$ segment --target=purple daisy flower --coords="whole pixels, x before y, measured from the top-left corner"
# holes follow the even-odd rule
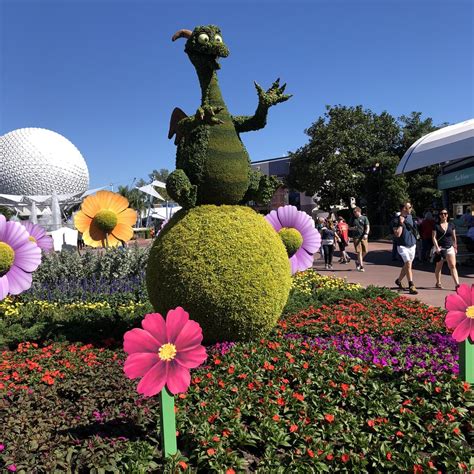
[[[320,234],[315,228],[313,219],[306,213],[298,210],[295,206],[288,205],[279,208],[270,212],[265,218],[274,228],[280,235],[287,250],[291,265],[291,270],[292,274],[312,267],[313,263],[313,255],[320,248],[321,240]]]
[[[4,299],[8,294],[17,295],[30,288],[32,281],[32,272],[36,270],[41,262],[41,249],[33,242],[29,240],[29,235],[27,231],[20,223],[11,221],[7,222],[4,216],[0,214],[0,300]]]
[[[21,223],[26,229],[30,236],[30,240],[36,243],[41,250],[47,251],[51,251],[53,248],[53,239],[48,235],[46,233],[45,229],[39,225],[27,221]]]

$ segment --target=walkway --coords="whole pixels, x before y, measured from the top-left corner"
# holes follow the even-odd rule
[[[401,262],[392,262],[391,257],[392,243],[387,241],[369,242],[369,252],[364,264],[366,272],[356,272],[354,260],[345,265],[337,263],[340,253],[336,252],[333,263],[333,270],[324,270],[324,262],[319,255],[315,258],[314,269],[323,274],[333,274],[334,276],[346,278],[350,282],[358,283],[364,286],[372,285],[383,286],[399,291],[394,282],[400,273]],[[445,289],[435,289],[434,264],[423,264],[415,262],[414,271],[414,281],[419,293],[415,296],[409,295],[407,291],[400,291],[400,293],[410,297],[417,298],[427,304],[437,306],[444,307],[445,296],[454,290],[454,283],[445,264],[441,281]],[[474,284],[474,267],[458,266],[461,283]],[[351,258],[355,258],[352,244],[350,244],[349,251]]]

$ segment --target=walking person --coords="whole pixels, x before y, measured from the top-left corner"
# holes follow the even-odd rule
[[[338,216],[338,220],[336,230],[339,238],[338,242],[338,246],[341,253],[341,258],[340,256],[339,263],[347,264],[350,260],[350,258],[346,250],[347,245],[348,247],[349,241],[349,227],[345,220],[342,216]]]
[[[411,213],[412,206],[408,201],[400,206],[400,216],[394,220],[392,225],[393,229],[393,233],[397,244],[397,250],[403,262],[403,266],[400,273],[399,277],[395,280],[395,284],[401,289],[406,289],[402,282],[405,277],[407,277],[409,287],[408,288],[410,294],[419,294],[414,284],[413,279],[412,263],[415,257],[416,251],[416,244],[417,240],[416,235],[416,226],[413,220]]]
[[[424,216],[424,218],[421,223],[419,227],[420,234],[422,241],[422,249],[421,260],[425,262],[429,260],[430,253],[433,246],[432,234],[435,228],[435,221],[431,212],[427,211]]]
[[[337,237],[332,221],[328,220],[323,228],[322,227],[321,234],[322,239],[321,243],[323,247],[324,251],[325,269],[333,270],[332,262],[334,250],[334,244]]]
[[[440,222],[435,227],[432,233],[432,240],[434,248],[434,258],[433,260],[436,264],[435,270],[436,288],[442,288],[441,281],[441,271],[445,261],[447,261],[450,272],[455,284],[456,290],[459,286],[459,279],[456,264],[457,240],[455,228],[454,224],[450,223],[447,209],[443,209],[439,212]]]
[[[353,211],[354,216],[352,222],[352,226],[349,228],[352,232],[355,251],[357,255],[356,266],[356,270],[361,272],[365,271],[363,260],[368,251],[368,237],[370,230],[370,224],[368,218],[362,214],[360,207],[355,207]]]

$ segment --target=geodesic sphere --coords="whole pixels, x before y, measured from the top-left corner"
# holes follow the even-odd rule
[[[58,194],[73,194],[85,192],[89,185],[89,172],[85,161],[78,149],[67,139],[58,133],[49,130],[38,128],[23,128],[8,133],[0,137],[0,194],[29,195],[51,195],[54,191]]]
[[[225,205],[220,206],[202,205],[186,211],[179,211],[166,225],[157,237],[151,250],[147,266],[147,287],[150,300],[156,310],[165,316],[169,309],[181,306],[189,313],[190,317],[201,325],[205,343],[224,341],[253,340],[265,336],[276,324],[288,299],[291,283],[291,271],[287,252],[279,236],[265,218],[248,207]]]

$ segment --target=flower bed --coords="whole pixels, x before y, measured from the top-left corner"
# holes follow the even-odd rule
[[[217,472],[284,472],[283,466],[289,466],[297,472],[437,472],[465,472],[472,466],[474,393],[471,387],[457,378],[457,351],[442,325],[443,312],[404,298],[367,298],[367,292],[357,289],[353,293],[358,300],[340,302],[332,307],[324,305],[286,316],[268,339],[246,344],[225,343],[210,347],[207,365],[193,371],[190,391],[176,397],[179,456],[163,464],[158,440],[159,412],[156,398],[146,399],[136,395],[136,381],[128,380],[123,373],[124,352],[78,344],[54,343],[43,347],[24,343],[15,351],[4,351],[0,365],[0,417],[5,427],[0,438],[0,465],[30,472],[34,469],[47,472],[57,470],[88,471],[94,468],[112,472],[184,471]]]

